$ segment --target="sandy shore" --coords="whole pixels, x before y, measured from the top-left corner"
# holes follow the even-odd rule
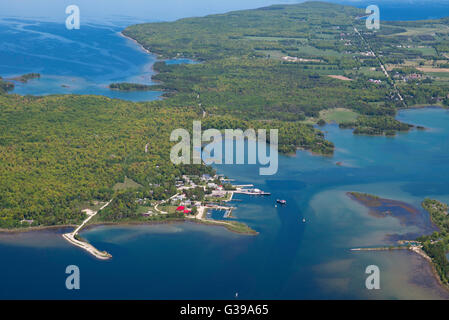
[[[351,251],[356,252],[365,252],[370,251],[368,252],[379,251],[389,251],[404,250],[408,250],[420,256],[428,262],[431,268],[433,276],[434,276],[440,286],[448,292],[449,292],[449,285],[447,285],[442,282],[440,277],[431,258],[419,247],[417,246],[413,246],[409,248],[404,246],[405,247],[395,247],[391,248],[387,247],[371,248],[357,248],[351,249]]]
[[[151,52],[147,49],[144,46],[134,39],[125,35],[121,32],[117,33],[122,37],[126,39],[131,40],[133,42],[145,52],[148,54],[153,55],[159,56],[156,54]]]
[[[5,233],[9,234],[20,233],[36,231],[42,231],[56,229],[72,228],[76,228],[77,226],[78,225],[71,224],[69,225],[62,225],[44,226],[40,226],[23,228],[11,229],[0,229],[0,233]]]

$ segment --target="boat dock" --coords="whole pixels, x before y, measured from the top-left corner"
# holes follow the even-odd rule
[[[259,195],[268,196],[272,194],[261,190],[256,188],[249,188],[246,186],[235,186],[238,188],[234,191],[233,192],[238,194],[255,195]],[[252,185],[250,186],[252,187]]]
[[[231,215],[233,209],[235,209],[235,207],[220,206],[220,205],[207,204],[206,206],[208,209],[217,210],[223,210],[225,211],[224,218],[229,218]]]
[[[238,191],[234,191],[234,193],[239,194],[254,195],[258,195],[269,196],[272,194],[267,192],[261,191],[257,191],[259,192],[248,190],[236,190]]]

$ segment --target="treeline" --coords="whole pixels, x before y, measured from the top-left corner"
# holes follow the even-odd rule
[[[443,283],[448,284],[449,282],[449,262],[445,254],[449,251],[449,226],[448,205],[437,200],[425,199],[422,204],[423,208],[429,212],[432,222],[437,226],[439,230],[430,235],[420,237],[416,240],[422,242],[423,246],[423,250],[427,253],[434,263],[436,269]]]
[[[414,126],[399,121],[389,116],[359,116],[356,121],[350,122],[344,122],[339,124],[339,127],[343,129],[350,128],[354,129],[354,134],[381,135],[386,135],[390,136],[394,135],[399,131],[407,131]]]
[[[334,144],[326,140],[320,130],[314,129],[312,125],[298,122],[272,121],[249,121],[238,119],[228,116],[217,116],[206,118],[202,123],[203,130],[206,130],[211,128],[220,130],[229,129],[240,129],[244,131],[248,129],[254,129],[257,135],[259,129],[265,129],[267,133],[267,143],[269,143],[270,131],[272,129],[277,129],[278,131],[279,141],[278,150],[283,153],[294,153],[299,148],[309,150],[318,154],[328,155],[333,154],[334,148]]]
[[[442,104],[445,106],[449,106],[448,91],[449,93],[449,83],[444,85],[443,84],[437,85],[425,83],[409,83],[400,86],[403,97],[409,105],[422,104],[427,104],[431,105],[438,104]]]
[[[152,86],[148,85],[139,84],[135,83],[111,83],[109,86],[110,89],[124,91],[143,91],[152,90]]]

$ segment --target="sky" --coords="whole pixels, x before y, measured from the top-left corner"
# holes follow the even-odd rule
[[[228,11],[244,9],[256,8],[279,3],[295,3],[304,2],[301,0],[0,0],[0,17],[10,17],[43,18],[47,20],[66,20],[65,8],[69,5],[77,5],[80,9],[81,16],[87,20],[113,19],[118,16],[127,16],[146,21],[169,21],[184,17],[199,16],[216,13],[223,13]]]
[[[169,21],[185,17],[202,16],[215,13],[222,13],[234,10],[248,9],[261,7],[273,4],[290,4],[304,2],[303,0],[0,0],[0,17],[38,18],[40,20],[63,21],[66,19],[65,8],[69,5],[78,5],[81,13],[81,18],[85,21],[99,22],[100,21],[115,21],[120,17],[128,16],[127,22],[164,21]],[[342,2],[346,4],[352,4],[359,7],[364,3],[375,4],[390,3],[394,0],[325,0],[331,2]],[[449,0],[396,0],[393,2],[410,3],[410,7],[415,3],[421,3],[449,2]]]

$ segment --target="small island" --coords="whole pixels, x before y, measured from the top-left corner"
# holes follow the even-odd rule
[[[112,83],[108,86],[111,90],[128,91],[148,91],[153,89],[153,87],[149,85],[140,84],[134,83]]]
[[[17,82],[27,83],[29,80],[36,79],[40,78],[42,76],[38,73],[29,73],[16,77],[12,78],[9,80],[19,81]]]

